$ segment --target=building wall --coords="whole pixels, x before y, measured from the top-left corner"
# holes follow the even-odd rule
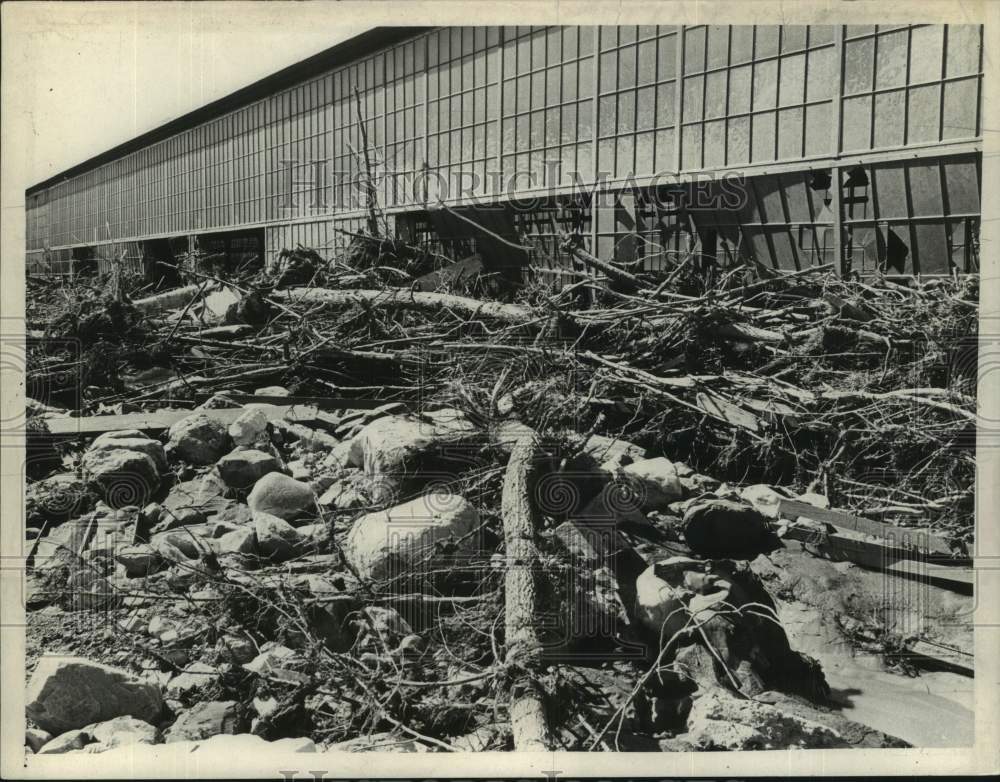
[[[422,208],[424,200],[467,203],[472,196],[502,199],[550,188],[566,192],[579,183],[609,191],[632,181],[668,185],[729,169],[754,177],[742,217],[749,225],[747,235],[721,230],[741,253],[776,253],[770,263],[830,256],[819,238],[834,221],[831,204],[819,203],[803,185],[811,169],[886,164],[872,188],[867,212],[845,204],[844,218],[852,228],[848,254],[874,242],[883,222],[902,223],[915,256],[949,252],[946,233],[978,209],[978,166],[967,158],[981,139],[982,33],[980,26],[698,26],[682,27],[458,27],[433,30],[315,77],[27,197],[28,252],[36,259],[47,250],[264,225],[268,255],[299,242],[330,251],[344,240],[334,227],[358,227],[363,211],[358,155],[364,148],[358,125],[359,102],[382,205],[389,213]],[[676,216],[635,213],[635,204],[619,204],[586,217],[597,251],[614,252],[624,238],[655,234],[657,223],[671,223],[674,235],[665,251],[681,252],[688,242]],[[897,186],[901,178],[932,178],[935,169],[941,201],[914,200]],[[940,160],[955,153],[957,163],[892,163],[892,155]],[[729,217],[705,214],[700,224],[732,222]],[[812,234],[813,250],[802,251],[799,234]],[[933,228],[911,221],[936,215]],[[937,261],[919,268],[947,268]]]

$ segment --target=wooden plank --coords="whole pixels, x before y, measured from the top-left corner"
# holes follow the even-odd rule
[[[971,568],[943,565],[935,562],[917,561],[903,559],[885,566],[884,571],[899,576],[922,581],[932,585],[952,590],[959,593],[973,595],[975,583],[975,572]]]
[[[907,644],[907,659],[916,666],[930,670],[947,671],[956,673],[970,677],[974,677],[974,655],[964,650],[930,641],[916,640]]]
[[[49,427],[49,435],[56,437],[90,436],[112,431],[134,429],[148,433],[166,430],[175,423],[195,413],[202,414],[227,426],[246,411],[242,408],[229,409],[183,410],[166,410],[116,415],[108,415],[72,418],[53,418],[45,420]],[[317,412],[314,406],[302,405],[273,406],[268,412],[270,417],[281,418],[299,423],[307,423],[315,420]]]
[[[720,420],[745,429],[755,433],[760,431],[761,425],[759,420],[756,416],[718,396],[707,392],[696,394],[696,405],[706,413]]]
[[[804,517],[820,522],[830,524],[839,529],[843,529],[889,540],[902,548],[908,547],[925,549],[928,553],[952,556],[951,549],[944,540],[921,528],[902,528],[856,516],[845,511],[820,508],[810,504],[794,500],[783,499],[779,502],[778,511],[779,517],[794,520],[800,517]]]
[[[292,405],[304,405],[314,407],[320,410],[334,411],[345,410],[372,410],[391,403],[398,403],[408,408],[412,405],[406,401],[394,400],[388,401],[383,399],[304,396],[259,395],[236,393],[226,393],[227,397],[240,404],[257,403],[275,405],[281,407]]]

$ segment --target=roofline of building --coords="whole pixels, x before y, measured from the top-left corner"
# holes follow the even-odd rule
[[[25,192],[29,196],[60,182],[87,172],[99,166],[240,108],[281,89],[304,81],[310,77],[348,63],[379,48],[383,48],[433,28],[423,27],[377,27],[352,37],[314,55],[284,68],[263,78],[88,159],[28,188]]]

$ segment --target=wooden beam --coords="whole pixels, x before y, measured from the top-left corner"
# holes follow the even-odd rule
[[[779,502],[778,511],[779,517],[791,520],[804,517],[842,529],[888,540],[901,550],[911,550],[922,549],[929,553],[952,557],[951,548],[944,540],[921,528],[902,528],[856,516],[845,511],[820,508],[810,504],[794,500],[783,499]]]
[[[246,411],[242,408],[230,409],[180,410],[164,410],[116,415],[106,415],[75,418],[68,417],[44,419],[49,429],[48,435],[55,437],[94,436],[107,432],[134,429],[144,432],[158,432],[168,429],[175,423],[194,414],[202,414],[227,426]],[[272,406],[267,415],[272,418],[281,418],[298,423],[307,423],[317,420],[317,410],[313,407],[303,405],[281,406]]]

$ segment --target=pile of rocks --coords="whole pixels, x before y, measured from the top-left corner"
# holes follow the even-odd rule
[[[128,608],[119,628],[148,652],[142,676],[81,658],[43,659],[33,674],[29,695],[29,746],[38,753],[113,751],[126,745],[225,741],[224,736],[249,732],[260,742],[284,708],[265,686],[246,689],[246,681],[281,683],[294,689],[309,686],[315,640],[334,653],[352,652],[362,666],[391,662],[400,671],[427,653],[429,632],[410,626],[396,610],[371,603],[372,585],[393,585],[402,575],[455,572],[478,558],[487,572],[505,567],[493,548],[483,549],[484,529],[496,520],[495,512],[454,489],[486,450],[502,462],[509,443],[502,432],[483,432],[456,409],[413,414],[392,406],[346,414],[318,429],[276,417],[270,405],[249,404],[228,427],[210,413],[218,399],[171,426],[164,444],[136,430],[103,434],[83,453],[80,476],[60,476],[36,485],[34,507],[50,526],[36,553],[36,572],[66,571],[74,608]],[[534,501],[545,520],[540,542],[552,570],[569,575],[550,595],[560,619],[550,629],[558,649],[591,653],[633,643],[672,674],[642,688],[641,729],[704,748],[697,724],[739,711],[729,702],[775,692],[796,699],[797,719],[823,701],[828,691],[818,664],[791,649],[769,594],[745,563],[780,544],[771,528],[781,491],[770,487],[731,487],[626,441],[591,434],[537,481]],[[217,606],[233,604],[232,592],[252,596],[262,614],[294,592],[299,614],[270,634],[220,621]],[[836,746],[837,730],[816,717],[823,730],[788,730],[766,746]],[[459,746],[496,747],[507,734],[476,724],[472,734],[448,737]],[[142,595],[158,587],[183,597],[190,607],[163,609]],[[336,746],[349,749],[381,746],[372,738]],[[344,708],[324,694],[324,709]],[[70,489],[80,495],[71,503],[59,498]],[[413,752],[427,748],[408,737]],[[305,739],[296,751],[316,749]]]

